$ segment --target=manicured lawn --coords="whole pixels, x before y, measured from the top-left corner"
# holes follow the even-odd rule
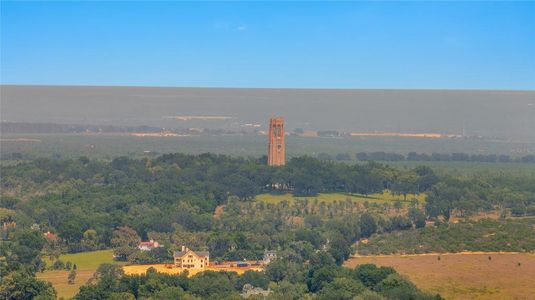
[[[403,195],[395,195],[388,191],[384,191],[383,193],[371,194],[367,196],[358,194],[340,193],[321,193],[316,196],[306,197],[295,197],[291,194],[261,194],[256,197],[256,201],[263,201],[269,203],[278,203],[284,200],[286,200],[290,202],[296,199],[307,199],[310,201],[317,199],[324,202],[343,201],[350,199],[354,201],[384,202],[404,201]],[[407,201],[411,201],[412,199],[416,199],[422,203],[425,201],[425,194],[419,194],[417,195],[411,194],[407,196]]]
[[[48,281],[52,283],[58,293],[58,298],[63,297],[67,299],[71,298],[78,293],[79,287],[87,282],[92,276],[100,264],[108,263],[113,264],[125,264],[122,262],[113,261],[113,250],[100,250],[98,251],[84,252],[73,254],[65,254],[60,256],[60,258],[64,263],[68,261],[77,265],[77,276],[74,284],[71,285],[67,283],[69,271],[63,270],[46,271],[42,273],[37,273],[37,277],[42,280]],[[44,260],[49,267],[52,264],[50,260],[45,257]]]

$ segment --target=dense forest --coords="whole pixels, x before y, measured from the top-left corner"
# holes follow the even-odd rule
[[[39,159],[3,168],[1,182],[2,191],[1,206],[14,214],[21,225],[37,224],[59,234],[69,244],[72,251],[77,251],[85,231],[92,229],[97,231],[100,242],[109,247],[114,228],[128,226],[135,229],[144,239],[150,231],[171,232],[175,223],[189,230],[208,230],[213,225],[212,215],[216,206],[227,203],[229,199],[236,198],[243,202],[251,202],[259,193],[281,193],[290,192],[295,195],[313,197],[318,193],[342,192],[368,195],[386,190],[402,195],[422,193],[428,194],[425,210],[427,217],[443,216],[448,219],[453,212],[463,215],[470,215],[482,210],[507,209],[516,215],[533,214],[534,210],[535,176],[490,175],[480,174],[466,178],[440,177],[429,167],[399,168],[372,162],[362,165],[351,165],[322,161],[309,157],[294,158],[283,168],[273,168],[265,165],[265,157],[258,159],[231,158],[227,156],[207,154],[198,155],[170,154],[153,159],[131,159],[123,156],[110,161],[90,160],[84,157],[74,160]]]
[[[117,258],[136,264],[170,262],[172,252],[181,245],[209,250],[213,260],[261,259],[264,249],[276,249],[281,258],[260,275],[209,274],[188,279],[157,274],[127,276],[109,266],[104,268],[91,284],[81,290],[78,299],[90,299],[99,293],[109,299],[115,292],[164,300],[166,292],[195,297],[208,298],[224,294],[203,294],[194,286],[208,284],[209,278],[225,287],[229,297],[241,291],[248,275],[256,285],[283,293],[297,293],[296,300],[306,294],[315,294],[322,299],[348,299],[365,291],[371,295],[364,299],[426,299],[433,296],[423,294],[393,271],[369,271],[384,274],[372,284],[358,276],[359,270],[347,270],[339,267],[352,253],[439,252],[472,250],[535,251],[532,222],[514,218],[535,215],[535,176],[478,173],[461,177],[438,174],[428,167],[398,168],[374,162],[353,165],[321,160],[305,156],[291,159],[285,167],[267,167],[264,158],[233,158],[228,156],[208,154],[194,155],[168,154],[151,159],[135,159],[121,157],[108,161],[87,159],[38,159],[2,167],[0,213],[3,224],[0,252],[2,268],[1,275],[13,281],[22,280],[21,272],[34,272],[64,266],[58,260],[59,254],[113,248]],[[319,193],[357,194],[370,201],[353,201],[349,198],[326,202],[315,199]],[[275,203],[255,201],[257,194],[290,194],[298,197]],[[144,252],[136,249],[138,241],[155,239],[166,246],[156,251]],[[501,219],[493,221],[472,221],[470,217],[482,212],[495,212]],[[395,202],[374,201],[373,193],[394,193],[403,200]],[[26,282],[46,294],[54,293],[44,282]],[[338,298],[328,298],[330,289],[349,294]],[[42,260],[45,255],[56,263],[49,267]],[[412,196],[424,193],[426,202],[419,201]],[[452,218],[464,218],[463,222],[456,224],[448,222]],[[482,244],[479,234],[493,236]],[[43,232],[50,232],[55,238],[43,237]],[[364,239],[370,240],[367,244],[355,243]],[[391,288],[404,290],[390,294]],[[5,280],[1,289],[9,289]]]

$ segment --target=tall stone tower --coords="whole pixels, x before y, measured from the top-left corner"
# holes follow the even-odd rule
[[[269,126],[268,143],[268,166],[280,166],[285,165],[285,141],[284,124],[284,120],[281,116],[276,118],[270,118]]]

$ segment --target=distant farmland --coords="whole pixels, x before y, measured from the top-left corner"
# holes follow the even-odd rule
[[[110,158],[123,155],[136,156],[143,156],[145,151],[160,153],[174,153],[178,152],[197,154],[209,152],[237,156],[252,156],[259,157],[267,154],[267,140],[266,136],[246,135],[242,136],[238,135],[218,136],[212,135],[190,136],[147,136],[143,137],[123,135],[119,136],[71,134],[2,134],[2,154],[17,152],[25,153],[35,156],[45,156],[60,155],[66,157],[74,157],[85,156],[97,158]],[[405,155],[412,151],[420,153],[445,153],[449,154],[457,152],[473,154],[505,154],[514,157],[535,153],[535,143],[517,143],[500,141],[452,139],[447,138],[431,139],[392,137],[348,137],[342,138],[289,136],[286,141],[287,145],[287,153],[289,157],[304,155],[318,156],[321,152],[334,156],[341,153],[347,153],[355,160],[355,153],[380,151],[397,153]]]
[[[2,101],[1,120],[12,122],[47,122],[69,124],[84,124],[128,126],[144,125],[171,128],[213,128],[241,130],[240,125],[257,123],[262,126],[258,129],[265,130],[269,116],[280,115],[286,117],[286,129],[323,130],[335,130],[347,132],[368,132],[419,133],[430,132],[449,135],[485,136],[510,141],[526,141],[535,142],[535,91],[463,90],[368,90],[334,89],[282,89],[198,88],[65,86],[26,86],[4,85],[0,89]]]

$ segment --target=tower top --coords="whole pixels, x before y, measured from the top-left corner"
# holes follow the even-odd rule
[[[268,166],[281,166],[285,164],[285,141],[284,122],[284,118],[280,117],[274,117],[270,118],[268,134]]]

